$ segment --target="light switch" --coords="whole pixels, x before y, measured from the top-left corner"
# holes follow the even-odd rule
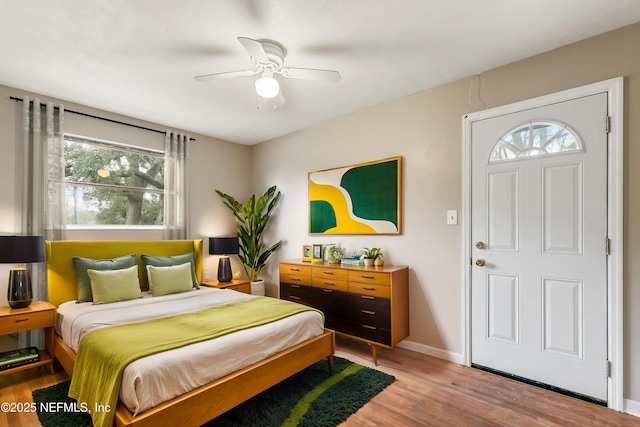
[[[447,225],[456,225],[458,224],[457,211],[458,210],[448,210],[447,213]]]

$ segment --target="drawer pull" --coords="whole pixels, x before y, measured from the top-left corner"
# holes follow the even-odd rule
[[[332,293],[334,291],[331,289],[323,289],[324,292]]]
[[[292,281],[296,281],[298,282],[301,280],[298,278],[291,278]]]
[[[373,326],[367,325],[362,325],[362,327],[368,329],[372,330],[376,330],[377,328]]]
[[[301,297],[295,296],[294,297],[293,295],[288,298],[296,300],[301,300]]]
[[[28,321],[29,319],[30,318],[25,318],[23,319],[19,319],[15,320],[16,323]]]
[[[323,274],[329,275],[333,275],[335,273],[331,272],[324,271]]]
[[[375,289],[376,288],[368,287],[363,287],[364,290],[374,291]]]
[[[362,299],[375,300],[376,297],[372,296],[365,295],[361,295],[361,297]]]
[[[335,286],[335,283],[329,282],[323,282],[323,284],[331,286]]]
[[[361,278],[370,279],[374,279],[374,276],[364,275],[360,277],[363,277]]]
[[[300,285],[291,284],[290,286],[293,288],[300,288]]]
[[[291,268],[290,271],[300,272],[299,271],[301,270],[297,268]]]
[[[371,315],[375,315],[376,313],[376,312],[368,310],[363,310],[365,309],[361,310],[362,313]]]

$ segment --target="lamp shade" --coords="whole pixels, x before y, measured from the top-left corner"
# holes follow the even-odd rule
[[[237,235],[232,237],[217,237],[209,238],[209,254],[216,255],[231,255],[239,253],[239,244]]]
[[[0,236],[0,263],[20,264],[25,263],[40,262],[45,261],[44,239],[40,236]]]
[[[11,308],[24,308],[29,306],[32,301],[33,295],[30,272],[27,268],[22,267],[21,264],[25,263],[40,262],[45,261],[44,240],[42,236],[0,236],[0,263],[7,263],[18,264],[18,268],[15,268],[10,271],[7,293],[7,300]]]

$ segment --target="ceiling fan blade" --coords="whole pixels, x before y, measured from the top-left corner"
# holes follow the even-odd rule
[[[197,76],[196,75],[195,80],[200,82],[204,82],[216,79],[237,77],[257,75],[260,72],[256,70],[240,70],[242,71],[237,71],[217,73]]]
[[[265,64],[270,62],[268,57],[262,45],[259,41],[244,37],[238,37],[238,39],[245,48],[252,58],[257,61]]]
[[[338,82],[341,78],[340,73],[336,71],[330,70],[311,69],[303,68],[297,68],[285,67],[276,72],[287,78],[301,79],[319,81],[334,83]]]

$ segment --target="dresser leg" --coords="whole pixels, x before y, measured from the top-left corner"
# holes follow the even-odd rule
[[[371,346],[374,363],[375,366],[379,365],[378,364],[377,356],[377,352],[376,348],[374,344],[368,344]]]

